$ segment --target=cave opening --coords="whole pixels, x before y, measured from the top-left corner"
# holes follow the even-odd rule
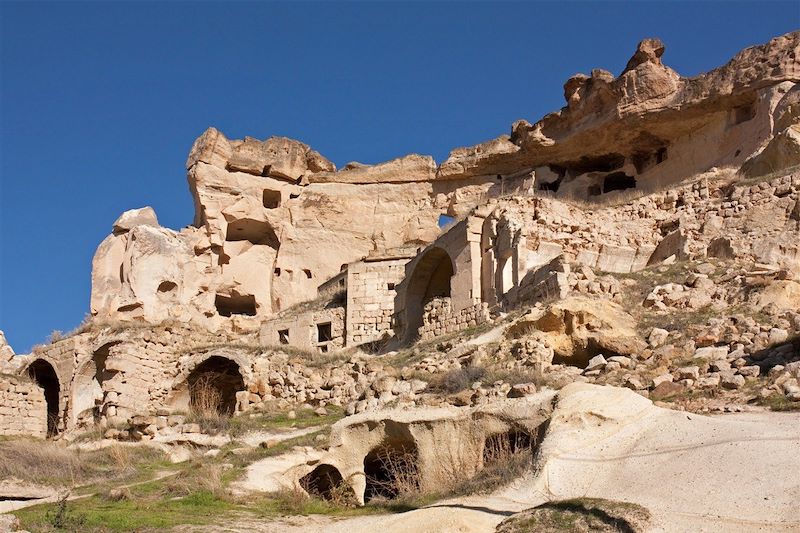
[[[236,405],[236,393],[245,389],[244,382],[238,364],[227,358],[219,356],[211,356],[200,364],[189,374],[188,383],[191,410],[203,414],[216,414],[229,416],[234,413]]]
[[[418,467],[418,452],[415,443],[409,439],[388,439],[368,453],[364,460],[364,471],[366,478],[364,501],[368,502],[374,499],[393,499],[401,495],[417,492],[419,488]]]
[[[605,176],[603,183],[603,194],[619,190],[624,190],[634,188],[636,188],[636,178],[628,175],[623,172],[616,172]]]
[[[219,316],[230,317],[234,315],[256,316],[256,303],[254,295],[236,295],[226,296],[218,294],[215,298],[215,306]]]
[[[354,500],[354,494],[351,487],[346,484],[339,470],[334,466],[327,464],[320,464],[308,474],[302,477],[299,481],[301,487],[310,495],[329,501],[350,500]]]

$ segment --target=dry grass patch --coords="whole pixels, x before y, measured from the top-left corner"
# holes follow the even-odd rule
[[[479,381],[486,375],[486,369],[479,366],[471,366],[452,370],[441,374],[434,375],[428,382],[428,390],[433,392],[448,393],[453,394],[464,390],[470,387],[474,382]]]
[[[759,398],[757,401],[758,404],[768,408],[772,411],[781,412],[796,411],[800,411],[800,401],[793,401],[783,394],[776,392],[764,398]]]
[[[68,449],[58,442],[19,439],[0,442],[0,479],[15,478],[35,483],[54,486],[72,487],[100,481],[130,479],[137,475],[143,465],[151,466],[165,461],[163,453],[150,447],[115,445],[96,451],[86,452]]]

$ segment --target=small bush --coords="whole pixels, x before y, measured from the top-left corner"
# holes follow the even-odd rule
[[[45,518],[49,525],[56,529],[74,531],[79,531],[85,523],[86,519],[84,515],[74,513],[69,507],[68,502],[69,492],[62,495],[54,507],[47,511]]]
[[[436,392],[457,393],[470,387],[474,382],[482,379],[487,374],[484,367],[468,367],[452,370],[440,375],[434,377],[429,383],[429,389]]]
[[[800,402],[791,400],[786,396],[780,393],[776,392],[764,398],[759,398],[758,402],[759,404],[768,408],[772,411],[780,412],[791,411],[800,411]]]

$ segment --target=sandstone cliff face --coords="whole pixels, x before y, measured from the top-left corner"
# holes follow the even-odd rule
[[[151,208],[124,213],[98,249],[93,262],[91,313],[101,319],[158,321],[173,319],[196,322],[213,330],[225,323],[236,329],[254,329],[263,318],[317,296],[317,286],[339,273],[343,266],[372,253],[430,243],[438,234],[439,215],[462,216],[490,198],[511,194],[542,194],[592,200],[623,194],[627,188],[650,191],[665,188],[714,168],[728,167],[753,177],[800,164],[800,138],[798,134],[800,33],[789,34],[743,51],[724,66],[693,79],[684,78],[661,62],[665,47],[658,39],[643,40],[619,77],[600,69],[573,77],[563,86],[567,106],[533,124],[518,120],[510,134],[469,148],[458,148],[438,168],[432,157],[413,154],[373,166],[351,163],[337,171],[333,163],[303,143],[285,138],[230,140],[212,127],[196,139],[187,161],[188,182],[196,208],[192,226],[176,231],[160,227]]]
[[[153,322],[169,319],[191,320],[214,328],[231,316],[239,329],[256,327],[258,317],[268,316],[317,295],[317,286],[339,273],[343,266],[369,254],[432,241],[439,234],[438,221],[440,214],[462,215],[480,200],[502,191],[494,175],[438,183],[433,158],[413,155],[374,166],[353,165],[337,173],[330,162],[301,143],[284,139],[231,141],[212,127],[195,142],[187,162],[188,178],[196,209],[193,225],[178,232],[159,227],[152,209],[146,208],[124,213],[114,226],[114,231],[99,247],[93,263],[92,315],[113,319],[137,319]]]
[[[659,40],[648,39],[642,42],[622,74],[616,78],[607,71],[595,69],[590,76],[579,74],[569,79],[563,87],[567,106],[533,124],[521,120],[514,124],[510,138],[503,137],[473,147],[456,149],[439,169],[438,176],[442,178],[498,172],[510,172],[521,167],[537,167],[549,182],[559,182],[548,189],[585,198],[586,188],[599,183],[597,179],[612,172],[621,172],[643,183],[652,182],[654,188],[676,182],[713,167],[739,167],[790,122],[797,123],[798,90],[795,85],[800,78],[800,68],[796,58],[800,49],[800,33],[795,32],[774,39],[764,45],[746,49],[724,66],[695,78],[683,78],[660,61],[665,47]]]

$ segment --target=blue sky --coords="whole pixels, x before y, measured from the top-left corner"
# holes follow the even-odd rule
[[[0,327],[19,353],[44,340],[52,330],[70,330],[88,313],[92,255],[122,210],[153,205],[162,224],[176,229],[191,223],[193,211],[183,166],[192,141],[211,124],[232,138],[281,135],[303,140],[340,166],[351,159],[371,164],[412,152],[431,154],[440,162],[453,147],[474,144],[507,132],[515,119],[534,120],[563,106],[563,83],[570,75],[600,67],[619,74],[641,38],[657,35],[668,45],[664,61],[684,75],[694,75],[723,64],[739,50],[800,27],[799,2],[760,2],[362,3],[15,3],[1,2],[0,185]]]

